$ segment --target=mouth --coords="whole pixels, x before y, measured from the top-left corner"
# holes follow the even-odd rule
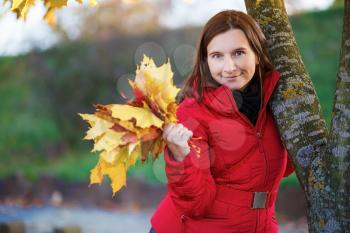
[[[234,80],[240,76],[241,75],[235,75],[237,76],[233,76],[223,77],[223,79],[228,80]]]

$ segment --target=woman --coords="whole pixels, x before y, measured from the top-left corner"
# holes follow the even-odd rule
[[[186,82],[181,95],[181,102],[177,111],[178,123],[166,126],[162,135],[167,144],[164,154],[168,184],[168,192],[151,219],[152,227],[151,232],[164,233],[201,232],[199,233],[278,232],[274,209],[278,189],[281,179],[294,171],[288,159],[286,150],[283,146],[272,114],[268,106],[268,102],[279,79],[279,74],[273,70],[265,49],[266,42],[263,33],[254,20],[244,13],[232,10],[219,12],[209,20],[203,29],[193,71]]]

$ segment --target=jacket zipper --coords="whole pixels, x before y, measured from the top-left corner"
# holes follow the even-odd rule
[[[264,151],[262,151],[263,155],[264,155],[265,163],[266,167],[265,165],[265,172],[264,187],[266,187],[268,172],[269,167],[268,169],[268,167],[269,165]],[[261,105],[261,113],[262,111],[262,107],[264,103],[262,102],[264,101],[263,96],[263,88],[262,79],[260,75],[259,79],[260,77],[260,90],[261,98],[261,102],[260,107]],[[260,122],[260,128],[258,132],[257,131],[258,136],[261,136],[262,137],[261,133],[262,129],[261,130],[262,126]],[[266,111],[267,106],[264,108],[265,110]]]
[[[267,178],[268,165],[266,157],[264,153],[264,151],[262,151],[260,147],[263,146],[259,144],[261,144],[262,132],[261,116],[264,110],[265,112],[266,110],[266,106],[263,111],[263,105],[264,105],[263,101],[263,92],[262,81],[260,78],[260,97],[261,95],[260,107],[255,127],[246,116],[239,111],[235,102],[232,94],[227,92],[229,92],[228,88],[225,88],[226,94],[229,94],[232,107],[233,108],[237,109],[237,113],[250,127],[250,128],[254,130],[255,134],[257,137],[258,145],[260,153],[263,154],[265,160],[265,164],[266,170],[265,168],[264,186],[266,186]]]

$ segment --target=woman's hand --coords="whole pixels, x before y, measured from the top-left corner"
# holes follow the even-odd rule
[[[171,123],[171,124],[165,126],[164,129],[163,134],[163,138],[165,141],[175,160],[180,162],[183,161],[190,151],[190,147],[188,143],[188,140],[192,137],[193,133],[188,129],[181,124],[175,124]]]

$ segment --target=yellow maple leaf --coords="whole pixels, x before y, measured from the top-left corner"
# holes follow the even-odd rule
[[[158,156],[163,150],[165,145],[165,143],[161,136],[155,139],[153,144],[152,153],[153,159],[156,159]]]
[[[175,102],[175,98],[179,90],[180,89],[173,85],[173,73],[171,69],[171,66],[169,61],[165,64],[159,67],[157,67],[152,59],[145,57],[144,62],[148,64],[141,67],[140,71],[144,73],[146,85],[148,85],[152,88],[154,88],[154,91],[150,90],[153,92],[151,93],[157,94],[161,93],[161,96],[166,103]],[[159,91],[160,89],[160,92],[154,92],[155,91]]]
[[[91,127],[90,128],[87,132],[85,137],[84,138],[84,139],[89,140],[95,139],[102,135],[104,133],[114,125],[114,123],[108,121],[97,116],[93,114],[80,114],[79,112],[79,114],[82,118],[88,122]]]
[[[102,157],[106,162],[110,163],[114,163],[116,160],[117,156],[119,152],[119,148],[115,148],[117,149],[114,149],[110,151],[105,151],[105,150],[100,153],[100,157]]]
[[[113,193],[114,194],[119,191],[122,187],[126,185],[126,172],[125,165],[121,163],[116,164],[112,164],[107,162],[101,157],[100,158],[97,165],[91,170],[90,177],[90,184],[101,184],[104,175],[108,175],[108,176],[111,181],[111,185]]]
[[[52,26],[56,24],[57,20],[56,16],[55,15],[55,11],[67,5],[68,0],[44,0],[44,3],[47,8],[47,11],[45,15],[44,14],[44,18],[48,24]]]
[[[96,6],[97,5],[97,1],[95,0],[89,0],[89,4],[92,6]]]
[[[105,150],[105,151],[109,152],[115,149],[119,146],[123,144],[122,136],[123,138],[124,133],[120,132],[117,132],[113,130],[108,129],[102,136],[97,139],[94,145],[92,152],[97,151],[101,151]]]
[[[105,170],[109,177],[111,181],[111,185],[113,193],[113,195],[117,192],[124,186],[126,186],[126,172],[125,165],[123,164],[108,165],[106,162],[104,167],[101,167]]]
[[[100,118],[94,114],[86,114],[78,113],[78,115],[79,115],[87,122],[88,122],[91,127],[92,127],[96,124],[94,123]]]
[[[94,168],[90,170],[90,185],[93,184],[101,184],[103,180],[103,170],[102,172],[101,167],[99,161]]]
[[[12,3],[11,10],[14,10],[20,7],[20,5],[21,5],[25,4],[26,0],[13,0]]]
[[[66,6],[67,6],[67,4],[68,0],[44,0],[44,2],[45,6],[58,9],[59,8]]]
[[[137,160],[140,156],[141,152],[141,147],[139,141],[138,143],[130,144],[128,148],[129,151],[128,152],[129,155],[126,160],[125,163],[126,170],[131,166],[135,164]]]
[[[35,2],[35,0],[26,0],[26,3],[24,7],[22,8],[21,13],[21,17],[25,20],[26,20],[27,14],[29,9],[34,6]]]
[[[163,123],[163,121],[154,115],[150,110],[142,108],[132,106],[128,105],[114,104],[111,109],[112,111],[112,116],[119,119],[123,121],[134,119],[136,120],[136,126],[143,128],[145,128],[149,127],[153,125],[157,127],[162,127]]]
[[[55,15],[55,11],[67,5],[68,0],[44,0],[44,4],[46,8],[46,12],[43,18],[50,25],[55,25],[57,20]],[[12,2],[11,11],[15,12],[17,16],[17,18],[21,18],[20,17],[24,20],[26,20],[27,14],[30,9],[34,6],[36,0],[12,0]],[[98,1],[94,0],[89,0],[89,4],[92,6],[96,6]],[[81,4],[83,0],[77,0],[75,1]]]
[[[124,147],[123,145],[120,149],[119,147],[118,155],[117,153],[115,163],[121,163],[125,164],[125,160],[127,159],[129,155],[128,151],[128,147],[126,144]]]
[[[47,23],[52,26],[56,24],[57,20],[55,14],[54,14],[56,9],[54,8],[49,8],[46,13],[45,12],[44,18]]]
[[[138,3],[141,1],[139,0],[123,0],[123,3],[128,4],[133,4]]]
[[[11,10],[16,13],[17,17],[17,18],[22,17],[25,21],[29,9],[34,6],[35,2],[35,0],[13,0],[12,3]]]
[[[144,55],[143,61],[136,71],[136,76],[134,81],[128,81],[134,90],[136,88],[140,91],[152,102],[156,104],[161,111],[162,116],[167,113],[169,104],[175,103],[175,99],[180,89],[174,86],[172,76],[173,78],[173,73],[171,69],[171,66],[169,61],[161,66],[157,67],[152,59]],[[174,117],[170,117],[170,119],[174,119]],[[169,121],[169,118],[165,120]],[[175,114],[176,113],[170,113]]]
[[[119,121],[118,124],[122,127],[132,132],[137,132],[137,129],[135,127],[133,122],[126,120],[122,121]]]
[[[107,116],[105,115],[103,116],[111,122],[112,122],[116,123],[127,130],[134,132],[138,131],[135,128],[135,127],[134,123],[128,120],[122,120],[115,118],[111,117],[113,116]],[[103,108],[105,108],[105,111],[112,113],[112,110],[111,110],[114,105],[112,104],[108,105],[104,105]],[[93,114],[83,114],[86,118],[88,117],[84,115],[92,115],[97,116]],[[90,121],[94,118],[90,117],[89,119],[82,119],[89,121],[90,118]],[[101,105],[98,106],[101,107]]]
[[[168,105],[166,116],[166,124],[173,122],[176,122],[177,121],[176,112],[177,108],[177,104],[174,102]]]

